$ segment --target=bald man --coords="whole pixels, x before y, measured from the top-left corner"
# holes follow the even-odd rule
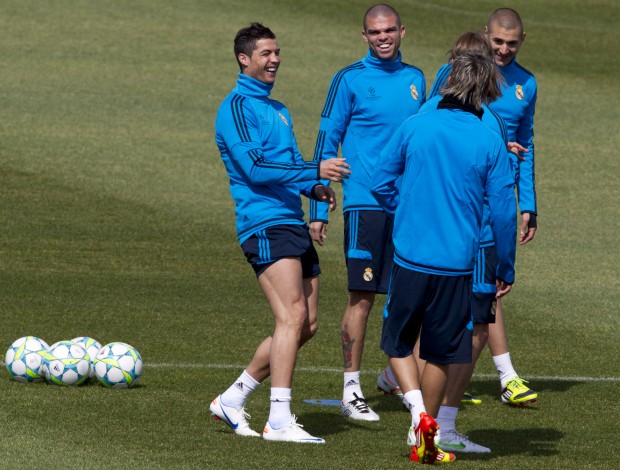
[[[351,419],[367,421],[379,421],[379,417],[368,405],[360,386],[360,370],[367,322],[377,294],[386,294],[394,250],[392,242],[392,222],[370,193],[370,182],[377,159],[390,137],[405,120],[416,113],[424,102],[426,93],[425,79],[421,70],[401,61],[400,44],[406,33],[397,10],[386,4],[376,4],[368,9],[363,18],[362,38],[369,48],[366,57],[337,72],[332,79],[321,118],[314,159],[320,162],[338,155],[339,148],[350,167],[351,176],[343,181],[344,247],[348,278],[349,295],[341,325],[341,338],[344,361],[344,383],[341,409],[342,415]],[[310,202],[310,230],[316,244],[323,245],[327,236],[328,204]]]
[[[494,52],[494,60],[505,80],[500,98],[488,106],[506,122],[508,141],[515,142],[527,149],[526,159],[519,161],[517,184],[519,209],[522,217],[521,222],[519,244],[524,245],[533,239],[537,226],[537,206],[535,186],[534,117],[537,95],[537,86],[535,76],[516,61],[516,56],[525,39],[525,34],[521,17],[515,10],[508,8],[500,8],[490,15],[485,30]],[[497,301],[495,322],[489,325],[488,345],[501,383],[501,401],[507,405],[522,406],[537,401],[537,393],[527,386],[527,382],[519,377],[511,362],[504,323],[502,302]]]

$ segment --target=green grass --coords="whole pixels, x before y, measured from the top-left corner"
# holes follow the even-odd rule
[[[377,310],[370,320],[362,379],[368,400],[381,416],[379,424],[357,424],[340,419],[337,408],[305,404],[304,399],[341,397],[339,325],[346,298],[341,217],[331,218],[328,245],[319,250],[323,268],[319,333],[300,353],[294,388],[293,410],[308,429],[328,440],[325,446],[280,445],[238,438],[209,417],[208,402],[236,378],[272,325],[269,310],[236,241],[233,210],[226,175],[213,140],[213,124],[218,105],[234,85],[237,70],[231,47],[236,30],[257,19],[276,31],[282,51],[282,66],[273,95],[291,109],[299,146],[307,159],[312,155],[321,110],[331,75],[366,53],[360,34],[361,16],[370,3],[358,1],[269,2],[180,0],[23,2],[5,0],[0,6],[0,67],[0,195],[0,281],[1,347],[29,333],[51,342],[88,334],[103,342],[126,341],[137,347],[147,363],[139,386],[126,392],[89,386],[74,389],[18,384],[0,372],[0,468],[308,468],[409,468],[405,435],[409,419],[399,404],[373,391],[374,379],[386,361],[378,346],[381,320]],[[456,468],[616,468],[620,413],[620,350],[619,201],[617,79],[620,69],[613,50],[620,40],[618,6],[612,0],[588,1],[513,1],[525,22],[527,37],[519,62],[535,73],[539,84],[536,126],[539,231],[533,244],[518,249],[517,284],[505,303],[512,356],[517,369],[541,395],[536,407],[515,410],[498,404],[498,384],[487,352],[479,362],[471,389],[484,399],[483,405],[463,408],[458,428],[494,451],[489,456],[461,455]],[[402,47],[404,59],[423,69],[430,85],[453,40],[463,31],[480,27],[497,4],[487,1],[402,2],[393,2],[408,29]],[[269,382],[258,389],[247,404],[259,431],[268,415]]]

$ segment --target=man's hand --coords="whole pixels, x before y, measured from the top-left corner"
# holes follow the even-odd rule
[[[312,239],[321,246],[323,246],[325,240],[327,235],[327,223],[320,221],[314,221],[309,224],[310,232]]]
[[[321,179],[326,179],[335,182],[342,182],[343,179],[346,179],[351,172],[347,169],[351,167],[346,163],[345,158],[331,158],[320,162],[319,165],[320,170],[319,173]]]
[[[317,184],[313,189],[313,194],[315,199],[321,202],[329,203],[329,211],[332,212],[336,209],[337,205],[335,192],[331,187],[321,184]]]
[[[507,145],[508,151],[512,153],[521,161],[525,161],[527,159],[519,152],[529,152],[529,150],[518,143],[516,142],[508,142]]]
[[[498,299],[509,293],[512,287],[512,284],[509,284],[502,280],[498,279],[496,279],[496,299]]]
[[[527,243],[533,239],[537,229],[536,216],[537,215],[526,212],[522,213],[522,221],[520,229],[520,236],[519,242],[522,246]]]
[[[322,184],[318,184],[313,189],[313,195],[316,200],[329,203],[329,211],[332,212],[336,209],[337,205],[335,192],[330,186],[326,186]],[[314,221],[309,224],[310,232],[312,239],[321,246],[323,245],[327,235],[327,223],[320,221]]]

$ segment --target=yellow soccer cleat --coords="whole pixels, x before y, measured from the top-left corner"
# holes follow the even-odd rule
[[[504,387],[501,393],[501,397],[502,403],[514,406],[523,406],[527,404],[535,403],[537,399],[537,393],[535,392],[525,385],[528,382],[518,377],[516,377],[507,383],[506,387]]]

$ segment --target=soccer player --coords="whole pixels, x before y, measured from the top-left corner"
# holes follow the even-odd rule
[[[374,173],[371,190],[377,200],[394,219],[394,259],[387,302],[385,307],[381,346],[389,358],[391,368],[404,395],[404,401],[411,413],[412,424],[408,434],[408,444],[414,446],[411,458],[423,463],[448,462],[454,460],[454,454],[444,452],[433,442],[439,427],[434,419],[444,395],[449,364],[471,362],[472,334],[469,328],[473,270],[477,253],[486,198],[498,256],[496,297],[508,294],[514,281],[516,214],[513,173],[509,159],[505,157],[506,147],[500,136],[482,123],[482,106],[499,96],[498,71],[487,55],[466,54],[455,58],[447,87],[437,107],[408,119],[389,142]],[[421,376],[412,349],[418,341],[421,359],[427,361]]]
[[[369,8],[364,15],[362,37],[369,47],[366,57],[337,72],[332,79],[322,113],[315,154],[316,161],[337,157],[339,146],[352,169],[351,177],[343,182],[344,247],[348,278],[349,297],[341,325],[341,336],[344,364],[344,383],[341,410],[343,416],[366,421],[379,421],[379,417],[368,405],[360,386],[360,372],[367,322],[377,293],[386,294],[393,253],[392,234],[392,222],[369,192],[370,182],[377,159],[390,137],[407,118],[417,113],[426,96],[425,75],[417,68],[403,62],[399,48],[406,31],[398,13],[392,7],[385,4],[378,4]],[[312,238],[322,246],[326,237],[327,205],[310,201],[310,227]]]
[[[488,206],[485,204],[478,254],[474,271],[473,288],[473,298],[471,307],[473,328],[472,355],[472,363],[454,364],[449,365],[446,393],[437,415],[437,421],[441,430],[437,440],[440,447],[447,451],[474,453],[488,453],[491,449],[473,442],[466,436],[456,431],[456,420],[462,398],[469,384],[477,360],[487,341],[489,324],[495,322],[495,304],[496,258],[495,245],[489,221]],[[463,54],[474,53],[483,55],[493,60],[493,51],[487,38],[483,33],[467,32],[459,36],[451,50],[451,60]],[[483,104],[482,122],[495,131],[506,143],[507,139],[506,126],[502,118]],[[517,154],[506,152],[505,157],[511,160],[512,168],[516,173],[518,152],[527,150],[515,142],[509,144]],[[442,98],[442,94],[435,94],[425,103],[420,112],[436,109]],[[433,91],[440,87],[434,83]],[[444,73],[443,76],[444,83],[440,85],[446,86]],[[449,67],[443,66],[441,71]]]
[[[212,401],[210,409],[215,417],[230,426],[235,434],[243,436],[261,436],[250,428],[244,407],[247,396],[271,374],[271,404],[269,418],[263,430],[264,440],[310,443],[324,443],[323,439],[311,435],[298,424],[290,409],[292,380],[298,349],[316,333],[320,267],[308,228],[304,223],[300,194],[327,202],[332,210],[336,207],[333,188],[321,184],[319,178],[340,181],[349,174],[348,166],[341,157],[319,162],[304,162],[298,149],[293,132],[291,116],[284,105],[269,98],[280,64],[280,48],[272,31],[257,22],[237,32],[234,44],[234,50],[240,69],[236,86],[220,105],[215,126],[216,141],[229,178],[231,195],[235,203],[237,235],[243,252],[256,273],[258,282],[266,297],[275,319],[273,334],[262,341],[246,369],[228,389]]]
[[[524,245],[533,239],[537,226],[537,213],[534,164],[534,115],[537,96],[537,85],[533,75],[516,62],[516,56],[525,38],[522,21],[516,10],[501,7],[490,15],[485,30],[494,53],[494,60],[505,80],[502,90],[502,96],[489,105],[490,109],[502,117],[506,124],[508,140],[520,144],[527,152],[527,158],[518,161],[517,183],[519,207],[522,215],[519,244]],[[509,353],[503,313],[502,302],[497,301],[495,313],[495,322],[489,324],[488,344],[501,384],[501,401],[509,405],[520,406],[537,401],[537,393],[526,385],[527,381],[520,378],[514,368]],[[450,64],[446,64],[440,69],[428,98],[433,96],[441,88],[450,69]]]

